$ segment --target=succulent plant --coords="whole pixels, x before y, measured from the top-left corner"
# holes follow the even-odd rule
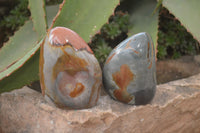
[[[92,0],[63,0],[62,4],[56,5],[46,6],[44,0],[28,0],[31,17],[19,30],[15,32],[14,36],[10,38],[8,42],[1,48],[0,53],[0,92],[11,91],[11,90],[21,88],[22,86],[30,84],[35,81],[39,80],[39,50],[40,46],[49,30],[55,27],[61,26],[62,27],[66,27],[71,29],[81,36],[84,40],[87,43],[91,41],[91,37],[97,33],[103,25],[107,22],[109,17],[114,11],[115,7],[119,4],[119,0],[111,0],[108,2],[107,0],[103,0],[100,2],[97,0],[90,1]]]
[[[87,43],[91,41],[91,37],[101,30],[100,29],[108,20],[109,17],[113,12],[116,6],[120,4],[118,0],[103,0],[100,2],[97,0],[63,0],[63,3],[61,5],[45,6],[45,0],[28,0],[31,17],[19,30],[15,32],[13,37],[9,38],[9,41],[4,44],[0,51],[0,92],[11,91],[11,90],[21,88],[22,86],[30,84],[35,81],[40,80],[38,75],[39,71],[38,67],[39,61],[39,51],[40,45],[43,41],[46,35],[47,31],[54,27],[59,26],[67,27],[77,32]],[[173,14],[194,38],[200,43],[200,30],[198,29],[199,25],[200,18],[199,13],[199,9],[200,1],[198,0],[189,1],[173,0],[159,0],[159,3],[155,0],[146,0],[134,1],[121,0],[120,6],[124,6],[127,10],[129,14],[130,18],[130,23],[132,27],[128,29],[129,31],[128,36],[132,36],[132,35],[143,31],[147,32],[151,35],[156,47],[157,41],[157,36],[159,24],[158,19],[159,14],[153,9],[159,9],[155,5],[162,5],[169,10],[169,12]],[[105,56],[100,56],[100,60],[104,59]],[[98,49],[97,53],[101,53]],[[104,50],[105,47],[101,48]],[[114,34],[115,36],[118,34]]]

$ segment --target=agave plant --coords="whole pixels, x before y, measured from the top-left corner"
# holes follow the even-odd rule
[[[45,37],[48,30],[54,27],[59,26],[67,27],[73,30],[79,34],[86,42],[90,42],[92,36],[98,32],[103,24],[107,22],[109,17],[113,12],[115,8],[119,3],[119,0],[100,0],[102,1],[94,0],[64,0],[60,7],[59,5],[49,6],[45,7],[45,2],[40,0],[29,0],[29,7],[31,14],[31,19],[25,23],[25,25],[18,30],[0,50],[0,92],[8,91],[19,88],[30,83],[39,79],[38,73],[39,71],[38,67],[39,63],[39,51],[40,45],[43,41]],[[200,10],[198,9],[200,6],[200,0],[139,0],[131,0],[128,9],[130,16],[130,22],[132,26],[129,30],[128,36],[132,35],[139,32],[147,32],[151,35],[155,45],[157,45],[158,21],[159,14],[156,9],[162,4],[165,7],[177,18],[188,31],[192,34],[194,38],[200,42],[200,32],[199,28],[200,16]]]
[[[40,46],[44,39],[48,30],[54,27],[59,26],[67,27],[75,31],[87,42],[89,42],[92,36],[97,33],[103,24],[106,23],[109,17],[113,12],[116,6],[120,2],[117,0],[110,0],[108,3],[107,0],[102,0],[99,4],[99,1],[95,0],[64,0],[62,4],[58,5],[45,7],[45,1],[37,0],[29,0],[29,7],[31,14],[31,19],[25,23],[25,25],[18,30],[0,50],[0,92],[8,91],[19,88],[30,83],[39,79],[39,74],[38,76],[39,68],[39,50]]]

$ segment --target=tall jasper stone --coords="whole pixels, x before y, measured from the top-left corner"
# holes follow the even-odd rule
[[[139,33],[127,39],[122,42],[111,52],[106,61],[104,66],[103,73],[103,83],[106,90],[111,97],[121,102],[129,104],[145,104],[151,101],[155,93],[156,85],[156,75],[155,56],[155,52],[153,43],[151,38],[148,33],[142,32],[144,33]]]
[[[40,63],[39,67],[40,69],[40,81],[43,94],[48,101],[53,101],[58,107],[65,108],[79,109],[88,108],[96,105],[99,97],[100,91],[102,84],[102,73],[99,64],[92,51],[87,44],[78,34],[71,30],[67,28],[63,27],[55,27],[48,32],[44,43],[41,47],[40,54]]]

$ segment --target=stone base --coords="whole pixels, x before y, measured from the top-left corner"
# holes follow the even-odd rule
[[[145,133],[149,132],[158,133],[187,132],[196,133],[200,133],[200,74],[188,78],[171,82],[166,84],[158,85],[156,94],[153,100],[150,104],[143,106],[135,106],[127,105],[114,101],[108,96],[101,96],[97,105],[91,109],[77,110],[63,110],[49,104],[45,101],[41,94],[27,87],[7,93],[0,94],[0,132],[5,133],[17,132],[22,133],[22,132],[33,133],[103,133],[101,132],[110,133]]]

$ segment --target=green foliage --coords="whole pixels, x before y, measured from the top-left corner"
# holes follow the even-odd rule
[[[36,51],[39,47],[39,46],[38,42],[42,40],[40,39],[43,38],[46,32],[46,22],[44,6],[44,1],[38,0],[29,0],[29,5],[32,17],[32,21],[28,21],[24,26],[17,31],[13,37],[11,37],[7,44],[2,47],[0,53],[0,61],[1,59],[0,66],[0,71],[1,71],[0,75],[0,79],[1,79],[12,73],[25,63]],[[29,75],[29,79],[32,75],[26,74]],[[8,53],[10,53],[10,56],[8,56]]]
[[[128,31],[129,21],[129,17],[128,13],[124,13],[120,11],[119,11],[115,13],[116,14],[110,17],[109,23],[105,24],[101,29],[101,33],[104,34],[105,38],[108,39],[114,40],[115,39],[119,36],[124,33],[127,33]]]
[[[15,30],[24,24],[25,21],[29,19],[28,18],[30,14],[29,10],[27,8],[28,4],[28,0],[18,0],[19,2],[19,3],[14,9],[10,11],[9,16],[5,16],[1,22],[0,20],[0,25],[1,27],[5,27],[11,29],[11,30]]]
[[[58,6],[52,6],[49,8],[45,8],[43,1],[37,0],[29,0],[30,6],[29,4],[31,15],[32,20],[30,20],[22,27],[14,35],[2,48],[0,51],[0,56],[1,60],[0,65],[0,86],[1,92],[5,91],[9,91],[13,89],[19,88],[32,82],[39,79],[38,75],[39,65],[39,51],[37,51],[44,38],[44,34],[47,30],[46,21],[48,21],[48,26],[51,21],[52,23],[52,27],[59,26],[64,26],[70,28],[80,34],[86,42],[90,41],[90,36],[97,32],[103,24],[107,21],[110,14],[112,14],[115,7],[118,3],[118,0],[111,0],[108,4],[106,0],[102,0],[100,4],[96,5],[97,0],[90,1],[92,0],[64,0],[63,5],[59,10],[59,12],[57,9]],[[57,10],[59,15],[58,14],[55,18],[51,15],[56,15]],[[9,55],[10,60],[5,56]],[[102,13],[101,9],[105,9]],[[49,11],[53,9],[55,11]],[[98,16],[98,19],[95,17]]]
[[[71,29],[77,33],[87,42],[88,42],[91,40],[92,36],[96,34],[96,33],[105,23],[108,19],[111,13],[112,14],[114,12],[114,8],[115,8],[119,1],[117,0],[109,0],[109,2],[106,0],[101,0],[101,2],[100,2],[96,0],[66,0],[65,4],[64,4],[60,13],[53,24],[53,27],[58,26],[62,26],[67,27]]]
[[[47,26],[46,19],[45,4],[44,0],[29,0],[29,8],[31,12],[31,17],[33,22],[34,28],[38,35],[39,36],[38,40],[42,39],[46,33]]]
[[[113,48],[123,40],[127,37],[127,34],[129,26],[130,26],[129,21],[129,17],[128,13],[124,13],[120,11],[119,11],[110,17],[110,18],[108,23],[104,24],[102,28],[101,29],[100,34],[98,34],[92,38],[92,42],[89,45],[94,49],[94,53],[101,65],[102,66],[112,49]]]
[[[158,36],[158,44],[159,44],[157,48],[158,49],[158,53],[157,55],[158,59],[172,58],[174,59],[179,57],[183,55],[192,55],[197,54],[198,50],[198,42],[195,40],[194,39],[191,34],[187,32],[187,31],[175,17],[171,14],[169,14],[168,10],[164,8],[161,8],[160,15],[160,20]]]
[[[21,29],[16,32],[14,36],[12,36],[6,44],[6,45],[3,46],[0,51],[0,61],[1,59],[0,66],[0,80],[8,75],[9,75],[25,62],[35,51],[32,51],[37,45],[37,39],[38,37],[36,32],[34,31],[33,30],[33,23],[30,21],[28,21]],[[21,59],[24,59],[22,62]],[[18,64],[16,67],[16,63]],[[23,58],[26,57],[25,59]],[[37,50],[36,48],[35,50]],[[31,51],[31,54],[30,52]]]
[[[198,27],[199,27],[200,17],[200,9],[199,11],[200,4],[200,0],[163,0],[163,6],[167,8],[181,23],[187,30],[188,31],[192,34],[194,38],[198,40],[200,43],[200,31]]]
[[[46,15],[47,23],[48,27],[50,27],[52,23],[55,16],[56,16],[57,12],[59,9],[59,5],[53,5],[49,6],[46,6]]]
[[[108,56],[112,49],[113,48],[109,47],[107,43],[103,40],[102,41],[98,46],[97,44],[97,46],[94,50],[95,55],[99,62],[100,62],[101,66],[102,66]]]
[[[1,81],[0,83],[0,87],[4,90],[8,90],[15,89],[21,86],[30,82],[35,81],[35,79],[38,79],[38,67],[30,64],[38,64],[37,61],[38,59],[33,60],[33,59],[29,60],[32,56],[32,58],[36,56],[33,56],[39,48],[40,44],[42,41],[42,35],[47,32],[46,31],[46,23],[44,15],[45,10],[41,10],[38,13],[39,8],[44,8],[44,3],[40,2],[33,0],[35,1],[32,1],[35,6],[31,7],[30,8],[31,14],[34,16],[39,13],[41,17],[39,21],[33,17],[31,18],[34,19],[34,23],[30,20],[25,23],[25,25],[18,30],[13,37],[11,37],[9,41],[1,48],[0,55],[0,72],[1,70],[0,77]],[[37,27],[42,25],[41,24],[45,27],[39,28]],[[11,78],[14,81],[10,82]],[[19,69],[20,67],[24,69]],[[38,10],[35,10],[36,7]],[[19,72],[20,70],[20,74],[19,76]],[[29,64],[30,66],[26,65]],[[9,52],[9,57],[8,55]]]
[[[132,26],[133,27],[129,29],[129,31],[128,35],[131,36],[134,34],[141,32],[148,32],[151,36],[154,43],[156,49],[157,44],[157,40],[158,24],[158,12],[155,11],[156,5],[157,5],[157,1],[155,0],[143,0],[137,1],[139,0],[133,0],[133,6],[130,7],[130,9],[128,9],[130,14],[130,22]]]
[[[102,66],[110,52],[111,52],[112,48],[109,46],[108,45],[108,44],[102,36],[98,34],[99,35],[97,35],[94,37],[93,38],[94,42],[93,40],[93,44],[90,45],[93,45],[94,53],[99,62],[100,62],[101,66]]]
[[[194,37],[198,40],[200,40],[200,33],[198,28],[200,20],[200,10],[197,9],[200,5],[199,0],[186,1],[176,0],[158,0],[158,5],[156,0],[121,0],[121,7],[125,3],[129,3],[123,8],[123,12],[119,12],[120,8],[109,18],[110,14],[112,14],[115,7],[119,2],[118,0],[103,0],[100,2],[97,0],[64,0],[61,8],[57,5],[51,5],[51,4],[63,2],[60,0],[46,0],[47,4],[52,6],[45,7],[44,1],[38,0],[29,0],[29,6],[30,10],[27,8],[28,4],[28,0],[18,0],[19,4],[12,10],[11,10],[9,15],[3,18],[0,23],[0,30],[5,34],[4,41],[8,40],[8,36],[12,35],[14,30],[18,30],[0,50],[0,92],[9,91],[13,89],[19,88],[32,82],[39,79],[38,75],[39,57],[39,52],[38,50],[45,36],[48,27],[63,26],[70,28],[79,34],[85,41],[89,43],[101,65],[104,63],[111,50],[113,48],[127,37],[127,31],[129,36],[139,32],[149,32],[156,46],[158,37],[158,59],[171,58],[176,58],[182,55],[188,54],[192,55],[198,52],[199,45],[197,41],[192,38]],[[158,27],[158,14],[157,12],[161,4],[161,3],[172,12],[175,16],[164,14],[160,16],[160,22]],[[31,13],[31,20],[28,20]],[[180,19],[180,22],[174,18]],[[96,35],[91,39],[91,38],[95,33]],[[29,21],[25,23],[26,19]],[[59,10],[58,16],[56,15]],[[23,24],[24,26],[19,29]],[[99,30],[99,34],[96,34]],[[191,33],[190,35],[187,31]]]
[[[5,38],[1,41],[4,42],[8,40],[9,36],[11,36],[15,30],[18,30],[20,26],[24,25],[25,21],[29,19],[30,13],[27,7],[28,7],[28,0],[18,0],[17,4],[14,9],[11,10],[8,16],[4,16],[2,20],[0,22],[0,26],[1,34],[3,34],[3,38]]]
[[[37,65],[38,67],[39,57],[39,51],[37,51],[33,56],[32,58],[31,58],[21,67],[10,76],[7,77],[1,80],[0,85],[0,93],[10,91],[14,89],[17,89],[23,86],[24,85],[28,85],[34,81],[37,81],[39,78],[39,74],[38,76],[39,71]]]

